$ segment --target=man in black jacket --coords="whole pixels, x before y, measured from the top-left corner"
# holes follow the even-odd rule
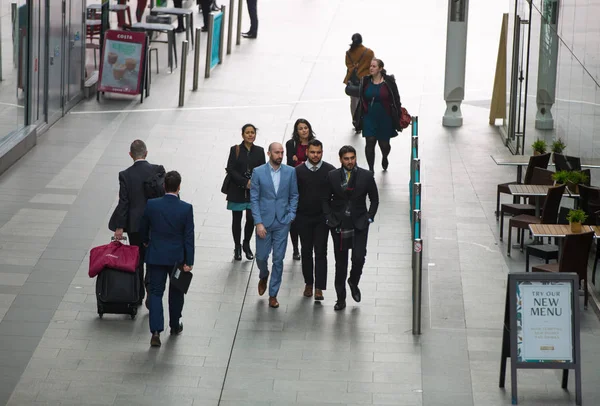
[[[337,302],[333,309],[342,311],[346,306],[346,290],[345,286],[348,263],[348,250],[352,248],[352,266],[348,283],[353,299],[357,302],[361,302],[361,293],[358,287],[365,260],[369,225],[373,222],[379,205],[379,199],[377,187],[372,172],[363,169],[356,166],[356,150],[351,146],[344,146],[338,151],[342,168],[331,171],[328,175],[328,188],[323,205],[323,211],[328,225],[331,229],[334,246],[336,264],[335,285],[337,296]],[[367,209],[366,200],[367,195],[370,201],[370,205]]]
[[[140,305],[145,295],[144,270],[144,265],[145,248],[142,243],[142,237],[139,231],[140,221],[143,215],[146,205],[148,199],[145,190],[145,182],[150,179],[158,173],[165,174],[164,166],[151,164],[146,161],[147,153],[147,149],[145,143],[140,140],[136,140],[131,143],[129,155],[134,161],[133,165],[119,173],[119,202],[109,222],[109,229],[115,232],[114,237],[118,240],[123,239],[123,233],[127,232],[130,244],[138,246],[140,250],[140,260],[138,266],[138,272],[140,280]]]
[[[327,177],[329,172],[335,169],[332,165],[322,160],[323,150],[322,143],[315,138],[308,142],[307,161],[295,168],[298,183],[299,199],[296,222],[301,242],[302,268],[305,284],[304,297],[313,297],[313,284],[315,288],[314,296],[316,300],[324,300],[322,291],[326,289],[327,279],[327,247],[329,231],[323,215],[322,201],[324,197],[323,192],[328,189]],[[313,265],[313,249],[315,254],[315,259]]]

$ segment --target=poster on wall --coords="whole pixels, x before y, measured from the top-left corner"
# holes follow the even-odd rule
[[[134,32],[114,30],[110,30],[106,32],[99,72],[100,81],[99,86],[99,91],[135,95],[142,93],[142,82],[145,65],[145,54],[146,34],[142,32]]]
[[[555,282],[551,283],[522,281],[517,284],[517,356],[519,362],[573,362],[572,299],[572,282]]]

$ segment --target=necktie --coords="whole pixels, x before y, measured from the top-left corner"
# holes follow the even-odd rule
[[[346,172],[346,180],[348,183],[350,178],[351,172]]]
[[[312,167],[312,171],[315,172],[316,172],[318,168],[316,168],[318,167],[313,165]]]

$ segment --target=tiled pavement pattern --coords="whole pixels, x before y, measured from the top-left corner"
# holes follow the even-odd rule
[[[452,131],[441,128],[446,1],[427,2],[335,0],[260,0],[261,28],[259,40],[242,43],[196,94],[188,93],[185,109],[176,109],[178,73],[155,75],[151,97],[143,104],[119,100],[85,102],[40,138],[40,144],[0,178],[0,403],[12,405],[291,405],[360,404],[493,406],[510,404],[509,396],[497,387],[506,273],[523,270],[523,259],[517,252],[510,260],[503,256],[493,212],[496,184],[514,178],[513,170],[495,167],[488,154],[505,151],[494,129],[487,126],[487,109],[479,107],[489,100],[502,6],[471,4],[467,96],[464,127]],[[286,258],[279,310],[272,310],[256,292],[257,275],[252,261],[233,262],[229,215],[219,189],[228,146],[238,141],[241,124],[252,122],[259,127],[258,144],[288,139],[295,118],[307,117],[325,144],[326,160],[336,164],[336,149],[347,142],[356,145],[363,165],[362,139],[350,130],[347,100],[342,92],[343,56],[351,34],[358,31],[398,78],[404,104],[420,118],[426,248],[422,337],[411,335],[411,276],[407,194],[409,142],[406,132],[394,140],[390,170],[376,173],[381,195],[380,211],[370,231],[367,262],[361,287],[364,301],[335,314],[332,260],[325,303],[317,304],[302,297],[303,283],[299,264]],[[185,332],[179,338],[164,337],[161,349],[149,349],[148,314],[143,308],[135,321],[116,315],[100,320],[95,312],[94,281],[86,277],[89,247],[108,242],[107,220],[116,202],[117,172],[128,165],[127,146],[135,137],[147,141],[150,160],[183,173],[182,198],[194,203],[197,247],[195,277],[184,311]],[[573,403],[572,395],[561,390],[558,372],[519,372],[521,405],[565,405]],[[591,310],[582,313],[583,388],[586,405],[600,402],[597,367],[600,347],[600,325]]]

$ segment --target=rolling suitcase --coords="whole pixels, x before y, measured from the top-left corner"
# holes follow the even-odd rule
[[[139,278],[137,273],[126,272],[110,268],[105,268],[98,274],[96,283],[97,308],[100,319],[105,313],[114,314],[129,314],[131,319],[135,319],[139,298]]]
[[[140,285],[138,272],[130,272],[106,267],[96,276],[97,311],[101,319],[105,313],[112,314],[129,314],[132,320],[136,318],[139,298]]]

